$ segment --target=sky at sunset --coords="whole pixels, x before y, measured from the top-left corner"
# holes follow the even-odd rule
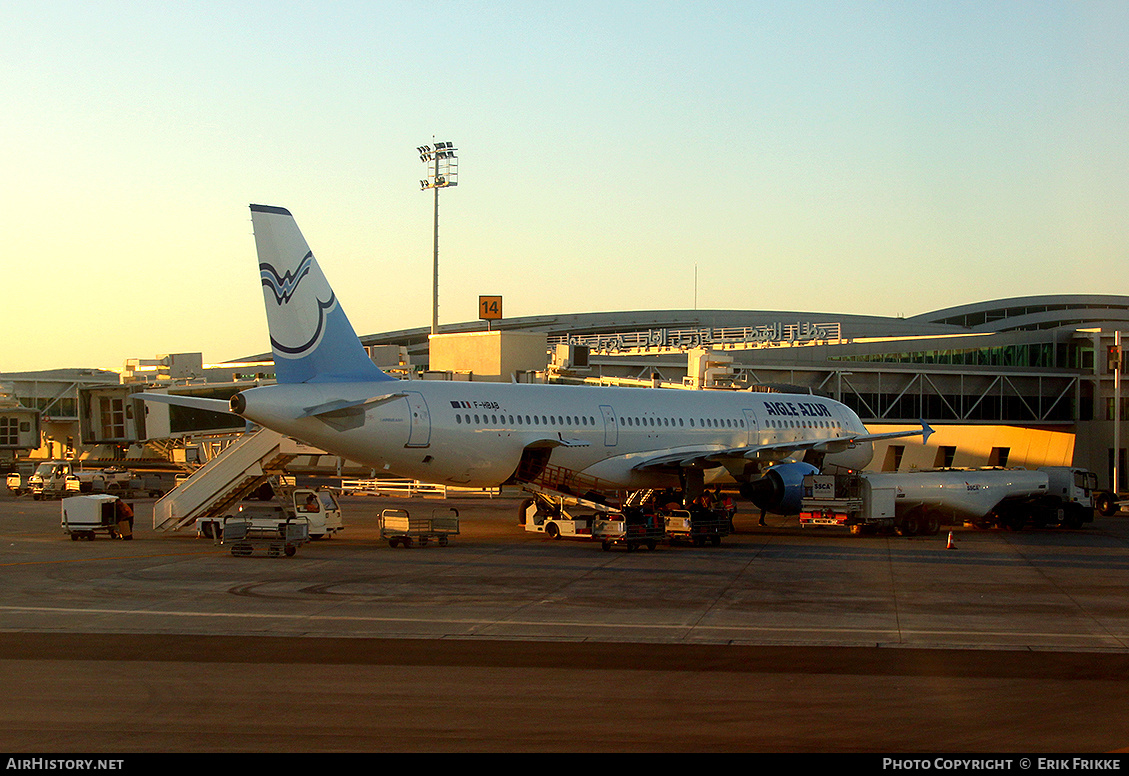
[[[425,326],[431,321],[432,197],[418,188],[425,171],[415,147],[441,139],[459,147],[459,185],[441,194],[441,323],[475,320],[478,294],[503,295],[507,317],[569,312],[693,308],[710,308],[900,315],[1002,297],[1065,293],[1129,293],[1129,2],[432,2],[235,2],[4,2],[0,117],[4,294],[0,372],[75,367],[120,368],[126,359],[198,350],[212,363],[269,350],[248,204],[278,205],[292,211],[359,334]]]

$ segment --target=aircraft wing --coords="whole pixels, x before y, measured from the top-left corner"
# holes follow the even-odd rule
[[[922,421],[922,430],[891,432],[877,434],[858,434],[827,439],[806,439],[733,447],[706,446],[681,448],[672,450],[657,451],[644,457],[632,468],[637,470],[660,469],[675,467],[687,468],[691,467],[714,468],[723,465],[723,461],[741,458],[751,460],[766,458],[776,459],[794,453],[810,450],[823,453],[841,452],[857,444],[878,440],[922,435],[924,443],[933,432],[931,427]]]
[[[530,448],[580,447],[590,447],[591,443],[586,440],[574,438],[565,438],[564,435],[558,432],[557,434],[546,434],[530,439],[525,443],[525,447]]]

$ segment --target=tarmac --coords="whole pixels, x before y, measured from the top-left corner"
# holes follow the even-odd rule
[[[12,752],[514,752],[518,751],[973,752],[1123,752],[1129,745],[1129,518],[1101,518],[1079,530],[988,531],[959,527],[934,537],[854,536],[834,528],[801,529],[793,519],[771,516],[763,529],[752,512],[740,512],[722,546],[603,551],[598,542],[549,538],[522,530],[516,498],[410,499],[344,497],[345,531],[332,539],[304,544],[293,557],[239,556],[190,530],[159,534],[150,527],[151,501],[136,501],[134,540],[70,541],[59,525],[60,503],[5,495],[0,496],[0,570],[0,750]],[[393,548],[380,537],[379,512],[386,508],[405,508],[415,517],[459,511],[461,531],[445,546]]]

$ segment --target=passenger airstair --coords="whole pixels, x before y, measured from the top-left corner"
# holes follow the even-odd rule
[[[221,515],[265,482],[270,475],[280,473],[289,462],[303,451],[299,444],[271,430],[263,429],[240,438],[154,504],[153,527],[159,531],[173,531],[193,523],[197,518]]]

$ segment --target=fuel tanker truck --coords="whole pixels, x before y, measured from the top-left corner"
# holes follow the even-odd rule
[[[941,526],[968,523],[984,528],[993,526],[1018,531],[1028,526],[1078,528],[1093,520],[1097,475],[1087,470],[1067,467],[1046,467],[1035,470],[990,468],[982,469],[953,469],[891,473],[866,472],[808,475],[804,480],[804,495],[799,518],[801,525],[835,525],[849,527],[854,534],[890,528],[905,536],[937,534]]]

